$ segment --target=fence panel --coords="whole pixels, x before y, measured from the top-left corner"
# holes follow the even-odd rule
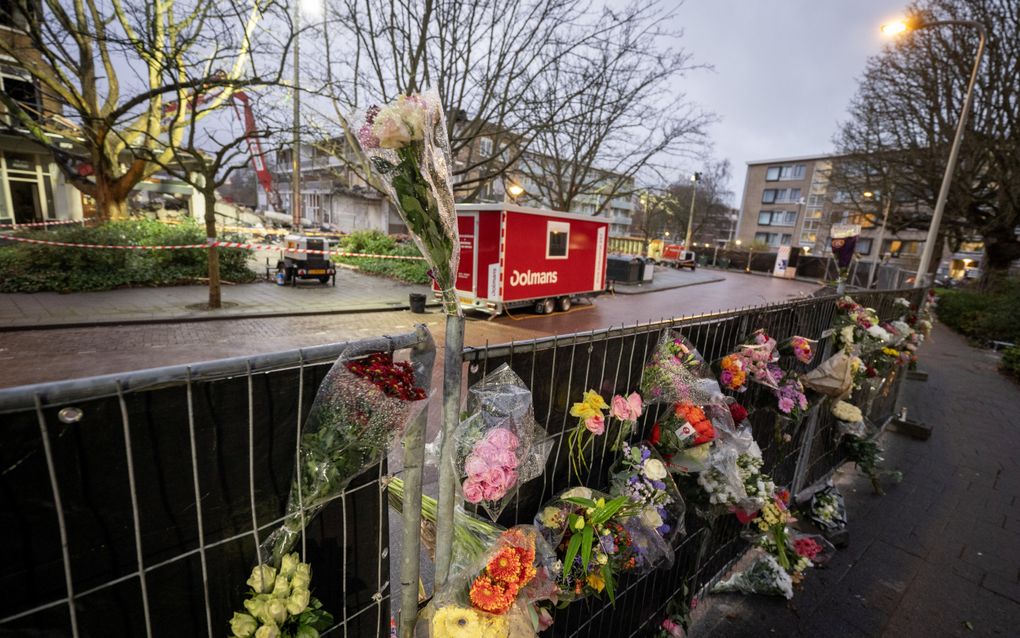
[[[786,303],[508,344],[465,349],[463,357],[469,364],[469,385],[506,362],[532,389],[536,417],[555,442],[544,476],[520,489],[515,505],[505,510],[500,524],[524,523],[547,499],[579,482],[568,474],[566,435],[575,423],[568,409],[589,388],[606,397],[638,389],[644,367],[660,338],[669,330],[679,330],[711,362],[735,350],[754,330],[761,328],[780,341],[795,335],[822,340],[823,349],[809,366],[790,359],[783,362],[805,371],[821,362],[830,352],[826,337],[835,315],[835,295]],[[675,542],[677,561],[671,570],[659,570],[641,578],[622,578],[614,608],[599,600],[578,601],[559,612],[552,630],[556,636],[634,636],[648,629],[647,624],[676,595],[692,596],[715,578],[747,549],[734,516],[705,521],[688,508],[687,535]],[[778,423],[774,410],[753,409],[750,418],[754,436],[762,450],[766,470],[778,484],[793,487],[823,478],[846,459],[835,432],[835,420],[817,405],[795,430],[791,424]],[[614,455],[606,436],[597,443],[584,486],[606,488]],[[855,297],[858,302],[876,308],[883,320],[897,317],[893,298],[906,295],[917,303],[921,291],[865,292]],[[651,404],[642,416],[632,438],[646,438],[664,406]],[[755,385],[736,398],[746,407],[761,404],[769,389]],[[894,399],[874,403],[871,416],[894,409]],[[777,426],[784,426],[790,441],[777,439]]]
[[[72,636],[219,636],[228,633],[227,621],[241,606],[258,542],[279,526],[287,507],[300,431],[321,380],[342,351],[401,350],[432,342],[423,329],[411,334],[277,354],[0,390],[0,413],[4,427],[0,481],[0,545],[6,553],[0,572],[0,633],[34,630]],[[296,548],[313,567],[315,594],[336,619],[329,636],[386,636],[389,631],[388,515],[378,481],[386,470],[384,461],[360,475],[311,522]]]

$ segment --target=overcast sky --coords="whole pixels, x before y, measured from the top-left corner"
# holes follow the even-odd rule
[[[884,40],[878,26],[900,15],[908,0],[687,0],[676,12],[676,26],[684,30],[683,44],[694,56],[695,61],[711,64],[715,69],[689,73],[685,87],[688,97],[721,116],[721,121],[710,129],[715,158],[728,158],[733,166],[734,206],[741,199],[747,161],[829,152],[837,122],[844,118],[844,112],[868,57],[880,51]]]

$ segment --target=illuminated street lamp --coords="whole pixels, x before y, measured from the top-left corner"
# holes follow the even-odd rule
[[[946,204],[949,188],[958,158],[959,149],[965,124],[972,104],[973,90],[984,50],[986,35],[985,26],[980,22],[968,20],[941,20],[926,23],[912,24],[902,21],[898,21],[882,26],[882,33],[891,36],[910,31],[949,25],[958,25],[976,28],[979,33],[979,41],[971,74],[943,178],[915,279],[915,287],[922,287],[927,283],[929,266],[933,255],[938,236],[938,231]]]
[[[512,182],[507,186],[506,190],[509,195],[514,203],[516,203],[518,197],[525,192],[525,189],[520,185],[516,183]]]
[[[702,175],[700,172],[695,172],[690,178],[692,185],[691,206],[687,226],[684,244],[684,250],[690,250],[691,246],[692,226],[695,205],[695,201],[697,186],[701,179]]]

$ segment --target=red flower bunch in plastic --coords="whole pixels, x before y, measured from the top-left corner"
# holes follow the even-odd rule
[[[520,589],[526,586],[537,573],[533,564],[535,559],[535,536],[513,529],[504,533],[502,537],[507,544],[496,552],[488,562],[483,572],[472,582],[469,592],[469,597],[474,607],[486,612],[499,615],[507,613],[513,604]]]
[[[361,359],[347,362],[346,366],[349,371],[358,376],[367,380],[384,392],[387,396],[409,401],[427,398],[424,390],[415,386],[413,369],[408,362],[394,362],[391,354],[378,352]]]
[[[814,560],[816,556],[822,552],[822,548],[814,539],[805,537],[805,538],[796,539],[793,544],[796,554],[809,560]]]
[[[728,405],[734,424],[739,424],[748,418],[748,411],[738,403],[732,403]]]

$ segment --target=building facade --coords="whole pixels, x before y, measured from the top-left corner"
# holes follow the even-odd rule
[[[892,264],[907,270],[917,267],[927,229],[908,229],[895,232],[883,228],[884,203],[881,193],[864,191],[852,193],[837,189],[830,178],[841,158],[831,155],[815,155],[748,162],[736,238],[742,245],[765,244],[771,251],[783,246],[799,247],[808,254],[824,256],[831,253],[829,246],[829,232],[833,224],[842,223],[860,224],[862,230],[857,245],[858,261],[864,264]],[[894,202],[898,209],[912,204],[905,202]]]

